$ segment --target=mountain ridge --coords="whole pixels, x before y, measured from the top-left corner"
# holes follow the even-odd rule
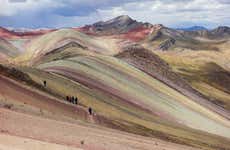
[[[202,26],[191,26],[189,27],[175,28],[177,30],[192,31],[196,31],[199,30],[197,31],[202,30],[208,30],[206,27]]]
[[[81,27],[74,27],[74,29],[78,30],[87,34],[106,35],[114,35],[127,33],[133,30],[143,29],[147,29],[152,30],[150,29],[157,25],[157,24],[152,24],[147,22],[143,23],[133,19],[127,15],[122,15],[106,21],[101,21],[94,23],[90,25],[86,25]],[[230,27],[226,26],[219,26],[211,30],[206,29],[205,27],[199,26],[194,26],[186,28],[178,28],[174,29],[174,28],[165,27],[164,25],[158,24],[162,26],[162,28],[166,28],[174,32],[179,32],[186,35],[191,34],[197,36],[199,36],[213,39],[214,38],[221,38],[222,35],[225,39],[226,38],[230,37]],[[6,28],[2,27],[0,27],[0,37],[7,38],[23,37],[30,36],[36,36],[40,35],[57,30],[59,29],[41,29],[39,30],[35,29],[25,30],[27,29],[22,30],[18,29],[10,30]]]

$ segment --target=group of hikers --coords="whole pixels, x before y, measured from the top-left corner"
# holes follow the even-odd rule
[[[77,106],[78,102],[78,98],[73,96],[66,96],[66,101],[71,102],[69,103],[76,104]],[[93,113],[93,111],[91,107],[90,108],[89,106],[88,111],[91,116]],[[43,81],[44,87],[46,87],[47,83],[46,81]]]
[[[69,102],[74,104],[78,104],[78,98],[73,96],[71,97],[72,96],[68,97],[70,96],[66,96],[66,100]]]
[[[68,101],[69,102],[77,105],[78,103],[78,98],[73,96],[66,96],[66,101]],[[89,114],[92,115],[92,109],[90,106],[88,109]]]

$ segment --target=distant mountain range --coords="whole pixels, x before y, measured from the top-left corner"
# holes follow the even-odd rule
[[[160,24],[156,25],[151,25],[153,24],[147,23],[139,22],[133,19],[126,15],[122,15],[107,21],[100,21],[95,23],[91,25],[87,25],[82,27],[74,27],[72,28],[83,32],[87,34],[107,35],[118,34],[123,34],[131,32],[131,33],[136,32],[147,32],[153,29],[154,30],[157,28],[163,28],[171,31],[170,32],[170,33],[175,32],[177,32],[176,35],[181,34],[201,36],[209,36],[213,38],[217,37],[221,37],[223,34],[223,37],[230,35],[230,28],[226,26],[221,26],[216,28],[212,30],[208,30],[208,29],[202,26],[194,26],[186,28],[177,28],[175,29],[166,27]],[[44,34],[52,31],[59,30],[57,29],[48,29],[44,28],[40,29],[15,29],[0,27],[0,37],[6,37],[6,38],[22,36],[35,36]],[[186,33],[182,33],[183,30]]]
[[[1,27],[0,28],[0,37],[5,38],[11,38],[26,37],[30,37],[35,36],[42,35],[49,32],[57,30],[55,29],[44,29],[46,28],[42,29],[12,29]]]
[[[191,31],[195,31],[204,30],[208,30],[208,29],[202,26],[190,26],[192,27],[180,28],[175,28],[178,30]]]
[[[212,30],[208,30],[204,27],[200,26],[195,26],[187,28],[183,28],[175,29],[166,27],[161,24],[151,25],[153,24],[147,23],[139,22],[133,19],[126,15],[122,15],[107,21],[100,21],[93,24],[80,27],[76,27],[70,28],[76,30],[88,35],[103,36],[120,36],[116,38],[120,38],[128,40],[135,42],[140,42],[145,43],[146,48],[153,49],[164,50],[173,49],[178,47],[183,48],[187,48],[193,50],[204,49],[217,50],[218,48],[209,43],[205,43],[198,39],[217,40],[224,40],[230,38],[230,28],[226,26],[220,26]],[[29,38],[41,35],[58,30],[60,29],[28,29],[30,30],[22,29],[24,30],[19,29],[19,30],[15,29],[11,30],[6,28],[0,27],[0,37],[3,38]],[[158,44],[154,43],[158,42]]]

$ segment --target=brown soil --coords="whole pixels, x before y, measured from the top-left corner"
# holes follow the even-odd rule
[[[0,131],[6,131],[0,133],[0,140],[2,135],[10,135],[14,137],[7,137],[14,140],[9,140],[8,142],[0,141],[0,146],[14,143],[19,141],[25,138],[30,139],[37,141],[41,141],[46,143],[50,143],[50,145],[46,145],[52,149],[53,144],[57,144],[74,148],[81,148],[85,150],[140,150],[138,149],[147,150],[153,149],[156,150],[196,150],[190,147],[163,141],[153,138],[149,138],[119,131],[100,127],[96,126],[78,124],[74,124],[57,121],[23,114],[0,108],[0,122],[2,122],[0,125]],[[13,148],[18,148],[18,144],[16,147]],[[13,138],[17,137],[17,139]]]

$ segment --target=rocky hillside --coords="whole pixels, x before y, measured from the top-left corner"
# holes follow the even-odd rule
[[[101,35],[108,35],[117,34],[126,33],[130,31],[131,30],[141,27],[151,27],[152,25],[148,23],[144,23],[134,20],[128,16],[126,15],[122,16],[119,16],[113,19],[106,21],[102,21],[95,23],[91,25],[88,25],[82,28],[89,31],[87,32],[95,33]]]

